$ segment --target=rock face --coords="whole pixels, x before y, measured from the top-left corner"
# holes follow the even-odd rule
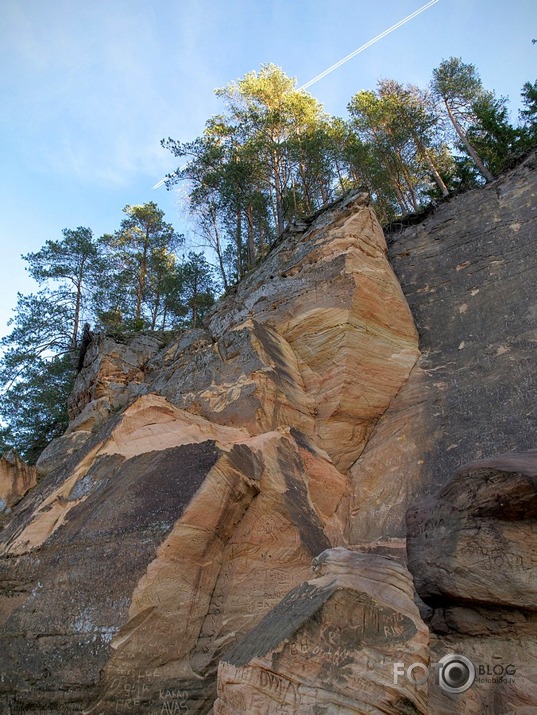
[[[27,464],[21,459],[17,453],[11,450],[0,457],[0,513],[8,511],[32,488],[37,484],[37,472],[36,468]]]
[[[5,676],[0,686],[8,707],[37,712],[60,710],[102,713],[171,711],[207,712],[216,697],[216,670],[220,654],[307,577],[310,560],[328,548],[345,543],[349,501],[346,470],[363,449],[371,430],[407,377],[418,355],[417,336],[408,306],[386,256],[385,240],[364,195],[354,194],[318,217],[303,235],[290,235],[274,248],[265,263],[216,308],[206,330],[192,331],[165,345],[146,335],[121,344],[102,337],[92,340],[71,399],[72,422],[66,435],[49,446],[39,461],[43,481],[21,505],[3,540],[3,597],[5,646],[0,667]]]
[[[526,604],[535,587],[527,571],[533,549],[533,478],[526,457],[471,465],[448,482],[459,465],[499,453],[535,448],[535,345],[537,334],[534,287],[536,260],[530,237],[536,229],[536,163],[532,158],[490,186],[447,203],[421,224],[388,236],[389,249],[365,195],[355,192],[284,235],[262,264],[216,305],[205,327],[176,336],[139,335],[119,342],[103,335],[92,339],[70,401],[71,423],[65,435],[48,446],[37,464],[43,477],[13,508],[0,545],[0,706],[8,713],[192,713],[402,713],[501,713],[513,705],[533,708],[534,670],[524,670],[516,639],[526,648],[533,669],[535,609]],[[426,677],[420,686],[406,676],[395,678],[394,664],[421,671],[455,650],[484,665],[501,650],[518,665],[516,683],[453,694]],[[405,564],[406,510],[426,499],[410,513],[409,565],[426,605],[415,596],[432,634],[419,616]],[[499,542],[510,545],[493,577],[485,564],[497,563]],[[319,570],[309,581],[311,560]]]
[[[408,561],[419,595],[434,608],[431,624],[437,633],[432,644],[433,655],[448,651],[462,653],[476,666],[477,675],[475,684],[455,699],[448,699],[439,687],[431,690],[431,705],[436,713],[528,712],[537,711],[537,603],[535,583],[537,557],[537,449],[520,454],[511,453],[471,463],[461,468],[435,498],[431,497],[408,511]]]
[[[537,564],[537,449],[521,454],[512,453],[472,463],[460,469],[438,496],[409,511],[407,519],[408,527],[407,547],[410,567],[415,574],[416,587],[421,597],[430,602],[470,601],[497,606],[515,606],[537,611],[537,586],[534,575]]]
[[[537,341],[537,256],[534,239],[537,229],[537,159],[535,153],[523,164],[485,188],[461,195],[442,205],[422,223],[388,235],[389,256],[416,321],[422,354],[411,374],[375,428],[362,455],[351,469],[353,488],[351,543],[389,536],[404,536],[404,513],[412,499],[446,482],[460,465],[495,454],[534,448],[537,423],[535,396],[537,389],[536,353]]]
[[[174,407],[160,396],[142,396],[95,435],[67,470],[44,488],[8,533],[5,546],[3,607],[10,610],[5,623],[6,646],[2,652],[2,672],[9,673],[11,662],[19,665],[2,687],[18,692],[13,701],[34,708],[70,706],[75,712],[77,699],[88,700],[101,670],[100,694],[94,712],[116,712],[118,708],[138,712],[152,712],[162,692],[180,691],[192,712],[206,706],[215,683],[209,676],[223,647],[304,578],[311,558],[341,537],[333,517],[345,490],[345,481],[323,453],[298,432],[280,431],[252,437],[244,430],[216,425]],[[55,692],[44,673],[70,686],[69,694]],[[37,642],[26,633],[48,633]]]
[[[413,600],[413,585],[409,572],[395,562],[377,555],[355,553],[343,548],[335,548],[324,552],[312,562],[318,576],[293,590],[243,639],[224,654],[220,664],[218,678],[218,698],[214,706],[214,715],[248,715],[252,713],[324,713],[337,712],[343,715],[395,713],[428,713],[426,684],[416,688],[407,680],[394,681],[394,663],[400,664],[403,670],[416,663],[423,668],[428,666],[428,631]]]

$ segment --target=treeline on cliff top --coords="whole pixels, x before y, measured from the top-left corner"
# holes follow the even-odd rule
[[[97,330],[122,331],[182,329],[197,326],[221,289],[226,290],[260,261],[291,220],[313,212],[352,188],[363,186],[369,191],[380,222],[385,224],[402,215],[417,212],[432,201],[488,182],[537,143],[537,80],[522,87],[523,108],[516,126],[510,123],[507,100],[484,88],[474,66],[452,57],[433,70],[431,84],[425,89],[383,78],[374,90],[358,91],[348,103],[349,119],[329,116],[315,97],[300,89],[279,67],[269,64],[216,92],[223,102],[223,113],[209,118],[200,137],[187,143],[169,138],[161,142],[182,164],[165,179],[168,188],[185,183],[188,195],[188,211],[208,253],[185,251],[184,237],[176,233],[155,203],[124,207],[125,217],[117,231],[95,239],[90,228],[65,229],[61,239],[47,241],[41,250],[23,257],[41,290],[19,298],[10,334],[1,341],[0,379],[4,386],[0,408],[0,452],[13,447],[33,462],[48,442],[65,431],[67,424],[66,398],[73,384],[84,322],[90,322]]]

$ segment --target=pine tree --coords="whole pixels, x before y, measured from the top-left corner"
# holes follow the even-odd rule
[[[102,274],[99,291],[96,295],[95,308],[101,322],[106,322],[109,317],[117,315],[117,322],[129,329],[139,330],[156,324],[160,302],[159,286],[164,262],[172,266],[175,260],[175,251],[183,241],[183,236],[176,233],[172,225],[163,221],[164,213],[153,201],[143,205],[126,206],[123,210],[126,215],[118,231],[113,234],[106,234],[99,240],[107,259],[107,271]]]
[[[524,85],[522,89],[521,95],[524,106],[519,113],[519,117],[522,125],[520,129],[520,146],[523,151],[537,146],[537,80],[533,83],[528,81]]]
[[[199,326],[207,311],[215,303],[215,284],[211,267],[203,254],[190,251],[186,260],[180,266],[178,272],[181,283],[181,293],[182,301],[190,310],[190,327],[195,328]]]
[[[72,330],[70,344],[76,349],[83,311],[87,309],[87,293],[93,289],[104,268],[104,264],[97,241],[94,240],[92,232],[89,228],[79,227],[75,230],[63,229],[63,241],[48,240],[39,251],[21,257],[29,263],[28,272],[41,285],[49,281],[54,281],[53,296],[55,300],[70,307],[72,316],[71,321]]]
[[[66,402],[75,373],[72,339],[73,311],[70,302],[60,300],[47,288],[38,293],[25,296],[19,294],[14,316],[9,323],[13,330],[0,343],[3,353],[0,362],[0,382],[3,386],[0,402],[0,419],[7,429],[7,442],[28,459],[35,460],[49,440],[63,433],[67,424]]]
[[[464,151],[469,155],[479,171],[488,183],[494,178],[490,170],[486,166],[468,137],[468,128],[476,121],[475,107],[477,102],[483,98],[484,90],[476,69],[473,65],[464,63],[460,58],[450,57],[433,70],[433,79],[431,85],[433,93],[440,101]]]
[[[475,117],[474,123],[468,128],[467,135],[470,141],[477,151],[492,175],[497,175],[503,171],[518,151],[519,132],[510,123],[508,117],[507,101],[504,97],[499,99],[488,93],[478,99],[473,106],[473,110]]]

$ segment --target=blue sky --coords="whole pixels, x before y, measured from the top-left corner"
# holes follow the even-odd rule
[[[303,84],[349,53],[423,5],[427,0],[164,0],[1,0],[0,51],[0,127],[1,135],[0,210],[1,271],[0,334],[4,334],[18,292],[35,291],[35,283],[26,275],[20,254],[37,250],[48,239],[61,239],[61,229],[87,225],[98,235],[118,229],[124,205],[156,201],[176,228],[188,232],[181,193],[151,187],[177,164],[173,156],[159,145],[163,136],[186,141],[200,134],[206,119],[222,107],[212,91],[271,61]],[[360,89],[374,88],[377,80],[386,77],[426,86],[433,68],[448,56],[459,56],[477,66],[485,86],[511,98],[514,117],[519,106],[519,93],[524,81],[537,79],[537,46],[530,42],[537,34],[536,0],[440,0],[434,6],[309,88],[331,114],[345,116],[348,99]]]

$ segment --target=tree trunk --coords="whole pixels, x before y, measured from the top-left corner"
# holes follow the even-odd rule
[[[466,150],[474,162],[480,172],[484,177],[487,182],[493,181],[494,177],[491,173],[485,166],[472,145],[471,145],[458,121],[452,112],[447,101],[444,98],[444,102],[449,117],[458,135]]]
[[[344,183],[339,162],[336,157],[335,162],[335,166],[341,191],[345,190],[344,189]],[[351,169],[351,173],[352,175],[352,171]]]
[[[145,285],[147,270],[147,257],[149,249],[149,226],[146,230],[143,248],[142,259],[140,265],[140,270],[138,282],[137,301],[135,320],[139,321],[141,318],[143,295]]]
[[[303,194],[305,201],[306,205],[305,207],[308,214],[312,212],[312,208],[310,199],[309,190],[305,167],[302,161],[299,164],[299,170],[302,182],[303,190]]]
[[[402,214],[409,213],[409,208],[406,202],[404,195],[399,186],[397,182],[392,178],[394,192]]]
[[[152,317],[151,330],[155,330],[158,315],[158,311],[160,304],[160,293],[157,293]]]
[[[265,240],[264,227],[261,218],[258,228],[259,233],[258,242],[258,249],[260,257],[265,255]]]
[[[73,330],[71,340],[72,348],[76,349],[78,342],[78,336],[82,299],[82,288],[83,284],[84,268],[86,260],[84,257],[81,261],[76,283],[76,295],[75,308],[73,322]]]
[[[256,254],[255,241],[255,235],[253,222],[252,207],[248,206],[246,213],[247,217],[248,229],[248,267],[251,268],[255,265]]]
[[[195,269],[193,277],[192,292],[192,328],[196,328],[197,323],[198,311],[197,296],[198,298],[198,278],[197,269]]]
[[[274,181],[276,205],[277,233],[278,236],[282,234],[284,230],[283,200],[281,181],[279,170],[279,164],[277,156],[273,154],[273,161]]]
[[[323,205],[327,204],[329,200],[329,196],[327,188],[323,179],[320,179],[319,188],[321,196],[322,203]]]
[[[237,261],[237,265],[239,279],[243,275],[242,256],[242,219],[240,205],[238,205],[236,211],[236,239]]]
[[[77,292],[76,297],[74,317],[73,324],[73,331],[71,339],[72,348],[76,350],[80,318],[81,303],[82,283],[82,278],[79,274],[79,279],[77,283]]]
[[[215,238],[215,250],[218,258],[219,266],[223,282],[224,288],[227,292],[228,287],[228,283],[223,262],[223,258],[222,254],[220,238],[215,216],[213,212],[212,217],[212,220]]]
[[[396,152],[400,165],[402,174],[406,183],[410,197],[410,201],[413,212],[417,213],[419,206],[417,197],[413,183],[410,175],[402,158],[398,152]]]
[[[428,152],[426,148],[419,139],[416,138],[418,149],[420,153],[424,159],[430,170],[433,175],[436,184],[444,197],[449,196],[449,191],[446,186],[442,178]]]

